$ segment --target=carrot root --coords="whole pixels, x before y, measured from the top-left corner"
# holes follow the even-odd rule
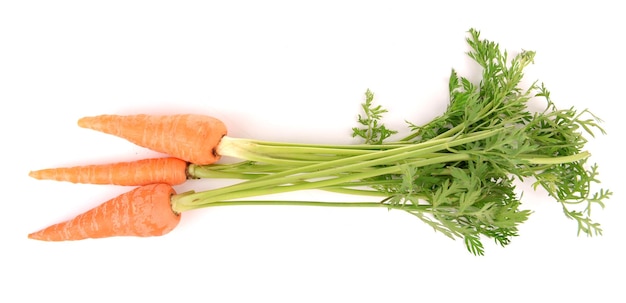
[[[166,183],[172,185],[182,184],[187,178],[187,164],[185,161],[171,157],[166,158],[161,158],[145,159],[137,161],[98,165],[79,166],[60,168],[53,168],[33,171],[29,172],[29,176],[39,180],[48,180],[65,181],[75,183],[102,184],[108,184],[128,186],[139,186],[157,183]]]
[[[45,241],[57,241],[80,240],[90,238],[102,238],[118,236],[127,236],[148,237],[165,235],[174,229],[180,221],[181,215],[172,211],[170,197],[177,193],[169,184],[153,184],[137,188],[112,199],[70,220],[50,226],[37,232],[29,234],[27,238]]]
[[[217,148],[221,140],[227,133],[226,126],[218,119],[203,115],[186,114],[182,115],[159,116],[151,115],[131,115],[127,116],[113,115],[104,115],[80,118],[77,124],[81,127],[95,130],[120,137],[140,146],[154,150],[199,165],[211,164],[219,160],[220,156],[217,152]]]

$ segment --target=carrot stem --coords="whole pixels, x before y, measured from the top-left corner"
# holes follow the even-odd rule
[[[495,130],[479,132],[468,135],[431,140],[421,143],[399,146],[389,149],[349,156],[340,159],[298,166],[278,172],[258,175],[242,174],[236,174],[232,176],[241,176],[249,180],[236,184],[216,189],[172,197],[172,206],[175,212],[179,212],[206,207],[216,202],[311,189],[318,189],[349,193],[357,193],[355,189],[348,187],[349,183],[383,175],[400,173],[404,167],[410,166],[416,168],[439,163],[449,163],[469,160],[477,156],[470,153],[453,151],[453,147],[492,137],[507,129],[501,128]],[[572,156],[547,158],[520,155],[520,159],[531,164],[543,164],[547,161],[554,163],[563,163],[580,160],[588,157],[588,153],[583,152]],[[240,155],[251,155],[255,152],[246,150],[255,147],[244,140],[237,141],[245,144],[235,144],[229,147]],[[200,172],[211,174],[210,167],[194,167]],[[359,190],[358,193],[371,194],[366,190]]]
[[[172,206],[175,212],[181,212],[193,209],[205,207],[211,203],[223,200],[227,200],[281,193],[310,189],[320,189],[325,187],[382,175],[401,172],[403,165],[393,165],[366,172],[350,174],[346,174],[339,177],[290,185],[290,183],[312,178],[323,176],[326,171],[322,171],[309,173],[302,176],[298,174],[282,178],[273,178],[273,175],[264,180],[260,178],[221,188],[192,194],[181,197],[175,196],[172,197]],[[452,154],[450,155],[437,158],[427,159],[405,164],[415,167],[419,167],[441,162],[469,160],[468,154]],[[343,168],[337,168],[338,171]]]
[[[302,206],[325,207],[343,207],[366,208],[382,207],[386,208],[390,208],[389,206],[380,202],[335,202],[313,201],[285,200],[238,200],[234,201],[224,201],[214,202],[209,205],[210,207],[229,206]]]
[[[388,174],[400,172],[403,166],[409,164],[415,167],[454,161],[468,160],[470,155],[461,153],[451,153],[430,158],[420,158],[420,156],[427,155],[459,145],[490,137],[499,133],[505,128],[486,132],[479,132],[459,138],[449,138],[429,141],[361,155],[294,168],[277,173],[260,177],[237,184],[212,190],[179,196],[172,196],[172,206],[175,212],[180,212],[204,207],[213,202],[300,190],[322,188],[362,179]],[[355,173],[359,169],[377,166],[377,169]],[[303,183],[298,182],[315,179],[316,178],[331,178],[322,180]],[[244,151],[236,148],[247,145],[233,145],[233,149],[240,153]],[[412,158],[418,159],[410,162],[406,159]]]

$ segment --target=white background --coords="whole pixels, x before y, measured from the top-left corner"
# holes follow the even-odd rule
[[[575,1],[547,4],[543,1],[441,1],[436,4],[412,4],[408,1],[1,1],[0,6],[0,80],[3,208],[1,221],[0,292],[1,302],[148,302],[152,300],[182,302],[524,302],[540,300],[566,302],[624,302],[624,247],[623,161],[618,156],[624,131],[621,107],[624,103],[624,17],[617,1]],[[503,249],[486,240],[486,257],[474,257],[465,250],[462,241],[452,241],[407,214],[382,210],[315,209],[292,207],[239,207],[206,209],[185,213],[179,228],[162,238],[121,238],[49,244],[26,239],[28,233],[70,218],[130,188],[37,181],[26,176],[31,169],[147,158],[156,154],[114,137],[79,128],[75,123],[79,117],[98,114],[171,113],[193,112],[216,116],[228,124],[230,136],[299,142],[352,143],[350,133],[367,87],[376,93],[376,101],[391,110],[385,119],[392,128],[404,127],[404,120],[422,124],[440,113],[446,106],[447,79],[452,67],[475,80],[478,70],[464,54],[466,31],[472,27],[481,30],[483,36],[514,52],[523,49],[537,50],[536,64],[527,69],[528,82],[537,79],[545,82],[558,106],[588,108],[604,119],[608,135],[592,139],[587,146],[600,166],[602,183],[616,192],[605,208],[592,214],[605,227],[603,237],[577,237],[575,222],[565,219],[559,206],[541,193],[525,192],[524,207],[535,211],[511,245]],[[210,188],[224,184],[203,179],[177,187],[179,191]],[[339,200],[344,198],[305,191],[289,198]]]

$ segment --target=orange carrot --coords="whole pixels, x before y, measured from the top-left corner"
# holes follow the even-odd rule
[[[150,184],[130,191],[108,201],[68,221],[53,225],[37,232],[27,235],[32,239],[47,241],[55,241],[78,240],[90,238],[101,238],[119,236],[136,236],[141,237],[160,236],[168,233],[176,227],[181,219],[181,215],[174,212],[171,207],[170,197],[176,193],[170,185],[164,184]]]
[[[182,184],[187,178],[186,172],[187,166],[187,162],[174,157],[163,158],[145,159],[136,161],[107,164],[44,169],[30,172],[29,176],[41,180],[47,180],[66,181],[74,183],[107,184],[134,186],[138,186],[156,183],[166,183],[172,185]]]
[[[78,122],[78,126],[99,131],[120,137],[141,146],[176,157],[189,162],[201,165],[215,163],[220,157],[217,152],[217,148],[221,140],[227,133],[226,127],[220,120],[208,116],[189,114],[182,115],[159,116],[147,115],[132,115],[128,116],[110,115],[104,115],[81,118]]]

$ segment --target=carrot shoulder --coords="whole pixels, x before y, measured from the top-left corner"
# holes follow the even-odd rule
[[[170,197],[176,193],[170,185],[164,184],[153,184],[140,187],[110,200],[68,221],[53,225],[37,232],[27,235],[32,239],[47,241],[57,241],[78,240],[90,238],[101,238],[119,236],[134,236],[141,237],[160,236],[168,233],[177,226],[181,218],[180,214],[175,214],[171,207]]]
[[[138,145],[193,163],[201,165],[215,163],[220,157],[217,152],[217,148],[221,140],[227,133],[226,125],[219,120],[209,116],[189,114],[161,116],[153,115],[130,115],[126,116],[116,115],[104,115],[82,118],[77,122],[80,127],[92,129],[123,138]]]
[[[54,168],[32,171],[28,175],[34,178],[41,180],[47,180],[66,181],[74,183],[105,184],[109,184],[129,186],[138,186],[156,183],[166,183],[172,185],[177,185],[186,181],[187,162],[173,157],[161,158],[146,159],[135,161],[98,165],[76,166],[72,167]]]

